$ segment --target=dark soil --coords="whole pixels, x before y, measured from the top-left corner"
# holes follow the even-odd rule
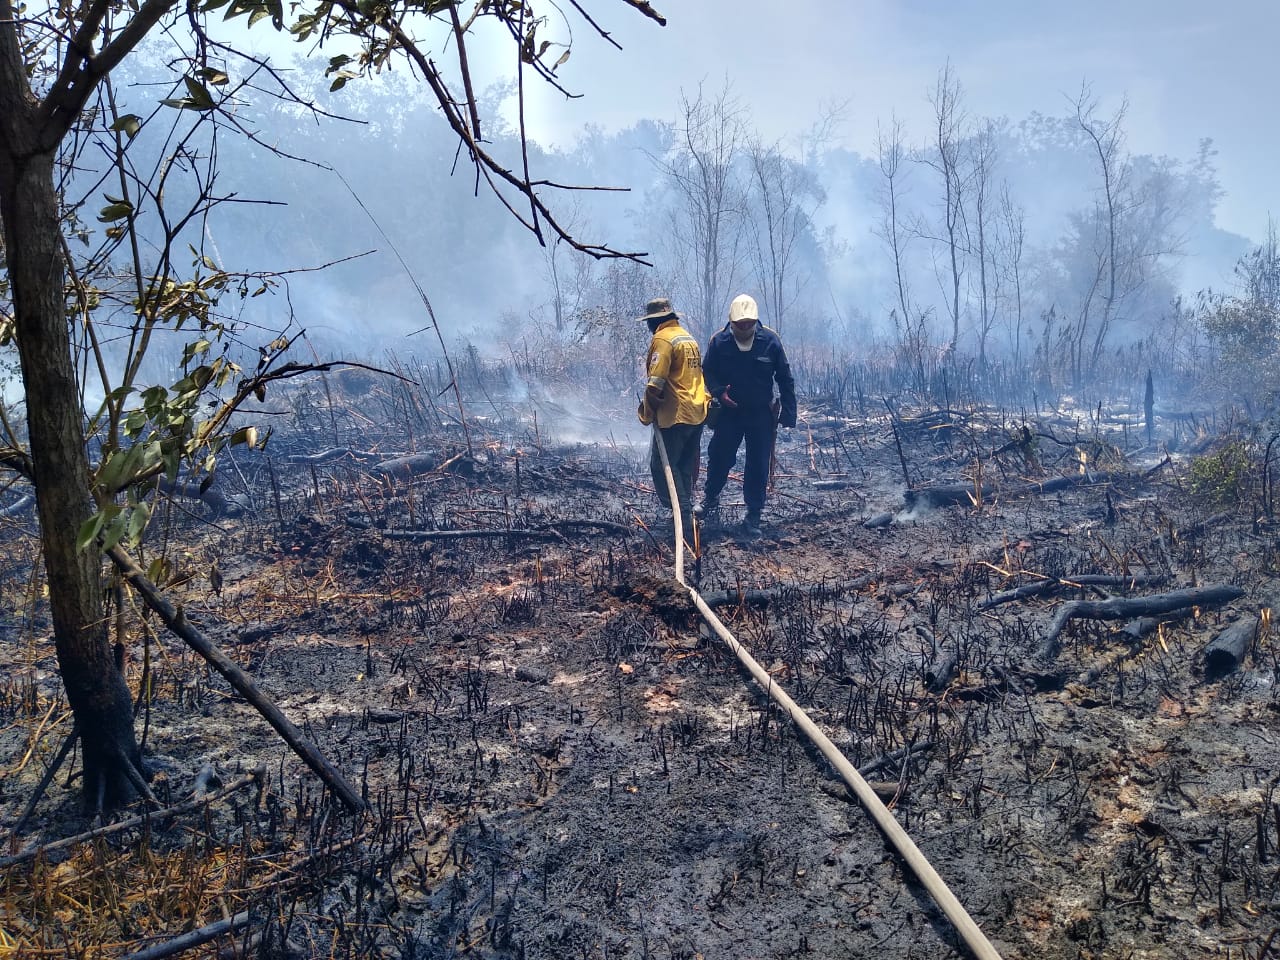
[[[369,814],[350,818],[249,705],[136,605],[127,606],[129,675],[136,689],[148,662],[153,698],[139,718],[164,800],[188,796],[201,769],[228,783],[240,772],[266,768],[260,792],[220,799],[205,812],[6,869],[0,931],[27,949],[112,957],[248,909],[253,920],[235,939],[265,955],[525,958],[935,958],[966,955],[952,927],[827,764],[757,688],[671,580],[671,551],[643,531],[663,529],[641,448],[493,440],[458,460],[460,437],[442,433],[435,470],[409,479],[381,477],[368,457],[302,461],[322,448],[296,441],[241,469],[243,514],[199,519],[200,505],[177,503],[167,533],[176,564],[167,591],[196,626],[237,660],[369,799]],[[738,537],[739,501],[687,570],[705,594],[769,589],[768,603],[724,603],[718,610],[737,638],[865,774],[979,926],[1005,957],[1237,957],[1257,960],[1280,945],[1277,647],[1265,616],[1240,669],[1207,678],[1203,649],[1228,624],[1271,604],[1280,542],[1256,486],[1191,490],[1185,458],[1126,440],[1139,432],[1124,420],[1036,420],[1037,446],[1018,448],[995,415],[974,411],[896,425],[884,417],[846,420],[809,411],[808,425],[783,434],[763,539]],[[30,604],[29,539],[17,517],[1,584],[9,605],[0,816],[12,828],[68,730],[46,623]],[[161,919],[155,877],[147,905],[59,907],[76,881],[141,864],[140,843],[155,857],[217,858],[240,872],[205,866],[201,884]],[[1246,594],[1223,608],[1179,611],[1145,634],[1127,621],[1071,620],[1052,659],[1038,656],[1055,613],[1069,599],[1146,595],[1207,584],[1238,584]],[[10,851],[89,827],[64,769]],[[1040,580],[1090,574],[1165,576],[1160,586],[1061,587],[1027,599],[984,606],[995,593]],[[976,502],[906,513],[904,462],[914,485],[980,481],[996,492]],[[1026,482],[1090,468],[1120,479],[1025,496]],[[415,540],[396,530],[494,530],[490,538]],[[957,669],[931,686],[925,677],[950,654]],[[120,891],[144,882],[121,874]]]

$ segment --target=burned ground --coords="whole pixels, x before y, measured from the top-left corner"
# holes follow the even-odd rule
[[[260,955],[534,958],[925,957],[965,955],[953,929],[825,762],[752,683],[671,580],[671,550],[645,531],[663,526],[648,486],[647,451],[613,444],[563,445],[521,426],[472,427],[471,454],[457,430],[344,445],[281,434],[266,455],[222,471],[226,513],[178,499],[157,524],[142,560],[170,547],[164,588],[190,622],[231,655],[365,795],[368,815],[350,817],[242,698],[126,594],[119,623],[160,799],[177,803],[197,789],[218,798],[199,809],[4,866],[0,930],[21,955],[121,956],[223,920],[232,932],[195,950],[211,956],[250,946]],[[1146,443],[1127,412],[1046,413],[1012,421],[977,407],[844,417],[808,407],[799,429],[783,433],[764,538],[712,530],[689,573],[739,639],[865,775],[1004,957],[1263,957],[1272,949],[1278,923],[1277,658],[1269,618],[1280,544],[1269,517],[1269,465],[1256,457],[1244,473],[1211,470],[1223,427],[1192,458]],[[10,516],[0,585],[7,596],[0,816],[13,827],[70,729],[32,568],[31,517]],[[1215,586],[1239,588],[1236,600],[1113,620],[1058,617],[1065,603]],[[89,827],[67,778],[74,756],[4,852],[13,854]],[[1248,627],[1241,664],[1207,672],[1205,647],[1234,622]],[[393,470],[384,461],[409,452],[417,459]]]

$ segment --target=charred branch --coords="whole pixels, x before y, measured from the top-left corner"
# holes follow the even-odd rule
[[[1056,492],[1078,486],[1110,483],[1127,478],[1125,474],[1109,472],[1090,473],[1059,477],[1044,481],[1011,486],[995,484],[948,484],[931,487],[909,489],[903,494],[908,507],[939,507],[957,504],[970,504],[985,503],[997,498],[1005,500]]]
[[[1064,591],[1107,586],[1125,589],[1140,587],[1156,586],[1168,580],[1164,574],[1123,576],[1090,574],[1068,576],[1063,578],[1048,578],[995,594],[977,604],[978,609],[985,610],[1010,602]]]
[[[201,795],[166,808],[137,816],[103,827],[41,845],[37,845],[19,853],[0,859],[0,870],[37,858],[65,850],[84,842],[109,836],[148,823],[157,825],[173,818],[201,809],[210,804],[242,789],[250,784],[260,782],[265,772],[259,770],[238,778],[215,793]]]
[[[131,557],[116,545],[106,552],[128,581],[173,632],[195,650],[229,682],[250,704],[254,706],[289,745],[342,801],[351,812],[358,813],[366,808],[360,795],[346,779],[257,686],[253,680],[187,620],[181,607],[176,608],[160,592]]]
[[[1058,639],[1068,623],[1073,619],[1094,619],[1111,620],[1147,616],[1165,615],[1198,607],[1219,606],[1239,598],[1246,593],[1242,588],[1231,585],[1218,585],[1207,587],[1181,589],[1164,594],[1130,599],[1116,598],[1100,601],[1071,601],[1065,604],[1055,616],[1040,648],[1038,656],[1042,660],[1053,660],[1059,651]]]

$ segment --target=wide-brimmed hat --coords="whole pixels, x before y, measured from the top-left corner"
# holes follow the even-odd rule
[[[674,318],[678,318],[678,314],[674,310],[669,298],[655,298],[647,302],[645,309],[645,315],[637,319],[641,321],[647,321]]]

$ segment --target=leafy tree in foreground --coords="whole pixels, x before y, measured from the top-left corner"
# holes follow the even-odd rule
[[[344,51],[326,61],[333,89],[402,60],[420,77],[481,176],[513,214],[541,239],[546,231],[597,257],[618,256],[612,249],[578,243],[559,225],[540,192],[557,186],[534,178],[525,160],[506,165],[487,151],[467,58],[466,37],[483,24],[510,35],[513,59],[552,83],[569,49],[545,37],[553,23],[530,3],[513,0],[315,0],[285,7],[281,0],[187,0],[87,0],[82,4],[0,1],[0,220],[3,224],[4,281],[0,293],[0,343],[16,344],[26,399],[27,442],[10,429],[0,461],[26,475],[35,486],[57,656],[82,748],[85,795],[99,810],[147,792],[128,685],[108,637],[101,580],[101,545],[138,536],[146,511],[120,511],[117,500],[146,478],[176,473],[179,458],[217,451],[237,402],[264,384],[247,377],[212,417],[201,422],[192,414],[205,387],[231,384],[239,369],[223,359],[204,361],[211,339],[203,337],[181,358],[187,375],[171,388],[140,390],[134,361],[111,383],[100,410],[86,410],[84,382],[73,360],[73,336],[93,340],[94,295],[70,273],[66,240],[76,221],[59,194],[61,167],[77,145],[95,133],[116,144],[117,171],[132,170],[125,154],[143,118],[115,113],[109,79],[149,35],[172,38],[182,96],[167,98],[165,106],[238,123],[216,91],[228,84],[231,60],[277,81],[278,96],[289,96],[287,87],[267,64],[242,56],[207,33],[207,18],[245,16],[250,26],[262,20],[319,50],[331,43]],[[175,281],[171,244],[182,232],[166,222],[164,268],[143,277],[139,244],[123,256],[135,269],[132,301],[134,358],[140,358],[154,327],[191,321],[231,281],[207,257],[195,256],[195,279]],[[147,200],[160,207],[159,190],[150,195],[116,198],[100,215],[112,239],[136,241],[137,208]],[[92,422],[110,421],[98,466],[92,472],[86,446],[86,413]],[[645,0],[613,0],[664,24]],[[605,36],[580,3],[578,15]],[[264,359],[275,360],[280,344],[263,350]],[[201,312],[198,325],[217,324]],[[187,217],[202,215],[198,201]]]

